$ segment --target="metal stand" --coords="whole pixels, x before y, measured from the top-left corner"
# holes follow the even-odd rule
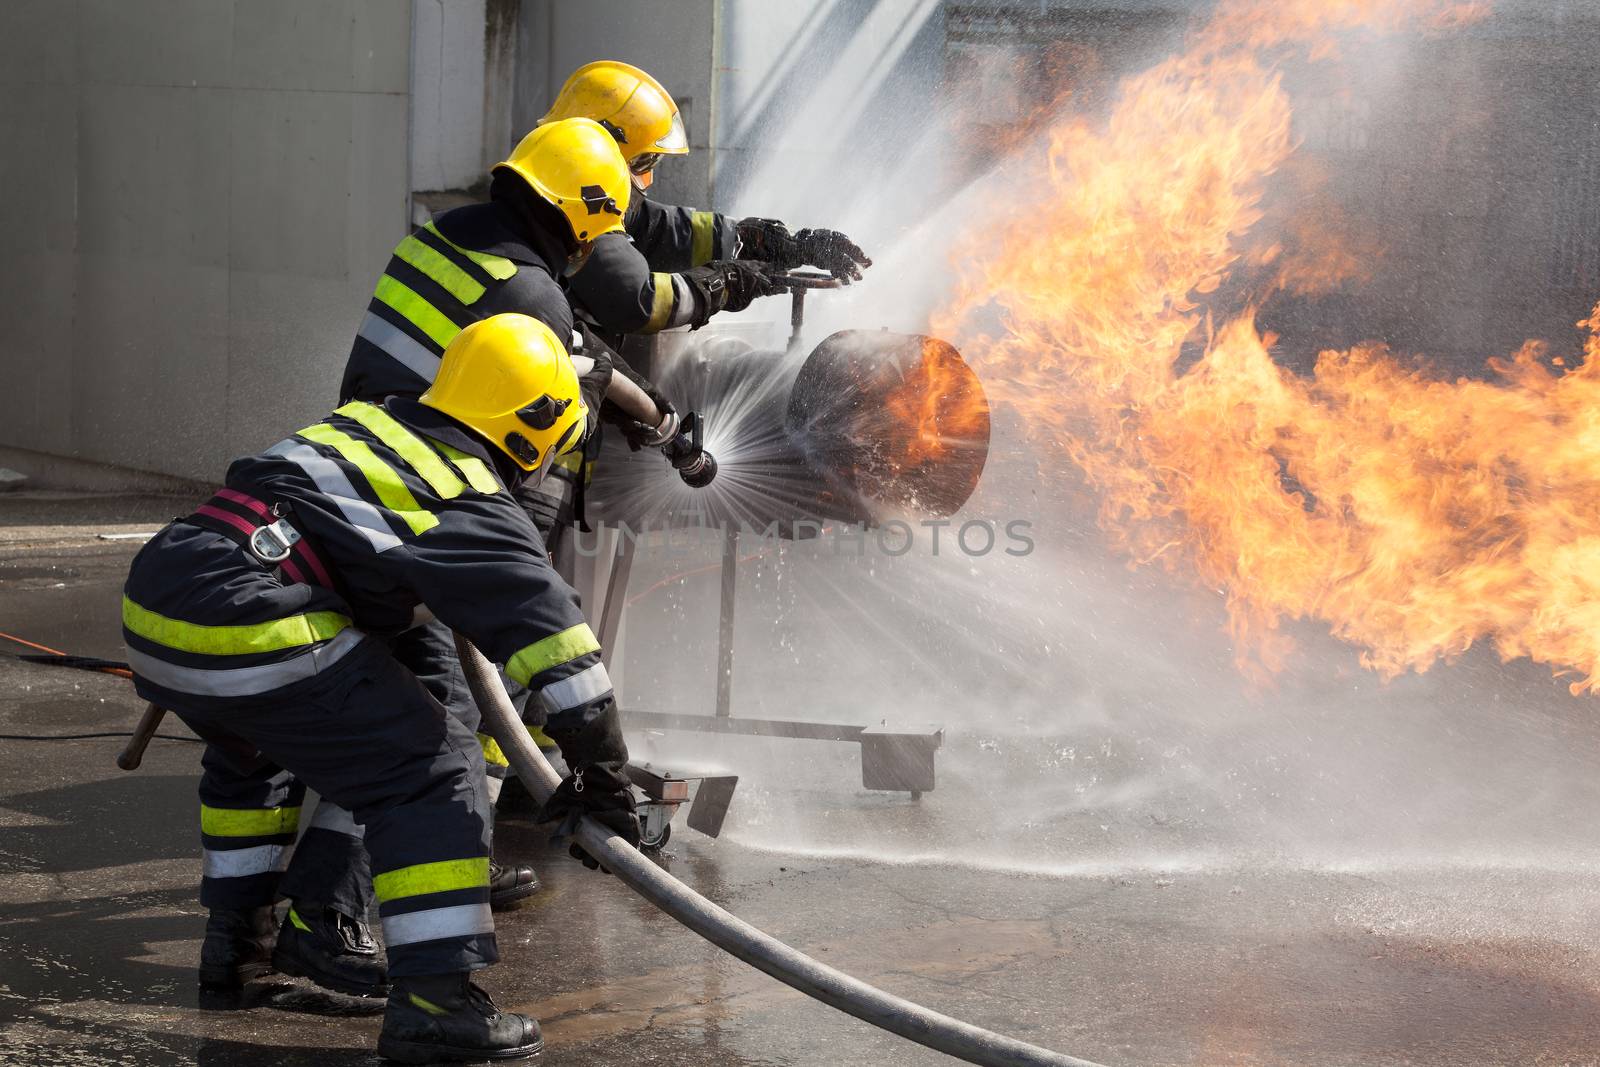
[[[737,528],[724,527],[721,558],[717,693],[714,715],[678,714],[622,708],[625,724],[637,728],[860,744],[863,787],[871,791],[908,792],[915,799],[936,787],[935,757],[943,741],[943,727],[931,725],[891,728],[884,724],[862,725],[733,717],[731,706],[734,656],[734,633],[739,556]],[[650,767],[630,767],[630,774],[653,801],[677,805],[668,794],[654,788],[660,783],[698,781],[702,783],[690,816],[690,826],[713,835],[718,831],[738,777],[673,773]],[[618,636],[632,558],[625,539],[618,537],[613,547],[604,593],[598,603],[599,637],[604,648],[611,649]],[[708,806],[706,818],[695,817],[706,788],[714,788],[721,800]],[[593,578],[598,586],[598,566]]]

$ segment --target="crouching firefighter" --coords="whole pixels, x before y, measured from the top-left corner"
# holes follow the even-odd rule
[[[564,345],[546,326],[526,316],[504,313],[470,325],[451,340],[433,384],[420,398],[348,403],[318,423],[230,466],[224,487],[192,515],[168,525],[134,559],[124,592],[122,625],[139,694],[174,711],[207,742],[200,785],[204,855],[203,902],[210,910],[201,967],[268,966],[264,951],[278,879],[307,786],[349,811],[365,828],[392,982],[377,1051],[412,1063],[533,1055],[543,1046],[536,1020],[498,1010],[469,974],[498,960],[489,896],[490,814],[482,751],[470,726],[449,713],[394,656],[388,643],[424,611],[471,639],[520,683],[540,692],[550,712],[546,728],[573,772],[543,817],[593,811],[628,840],[639,839],[618,716],[598,644],[512,490],[540,478],[582,439],[589,410]]]
[[[626,167],[612,138],[592,121],[578,120],[541,127],[495,168],[495,198],[440,214],[402,239],[379,278],[351,349],[341,387],[341,400],[380,403],[388,396],[418,397],[434,382],[443,352],[464,326],[503,312],[536,318],[563,340],[572,336],[573,322],[568,300],[555,279],[598,234],[620,228],[631,188]],[[278,889],[290,902],[275,940],[270,966],[283,973],[302,976],[328,988],[355,995],[381,995],[388,989],[384,961],[365,924],[373,890],[361,823],[326,796],[315,809]],[[391,639],[391,653],[457,718],[475,729],[478,719],[446,625],[428,620]],[[557,458],[541,479],[528,479],[512,488],[546,534],[554,525],[561,502],[572,500],[581,449]],[[532,866],[490,858],[491,905],[499,910],[532,896],[540,887]],[[509,767],[495,742],[480,733],[489,773],[489,800],[493,803]],[[609,380],[610,364],[602,357],[582,382],[585,392],[598,395]]]
[[[829,229],[803,229],[794,234],[779,220],[760,218],[734,220],[717,213],[661,204],[647,198],[656,166],[665,156],[688,154],[689,145],[679,109],[665,87],[645,71],[620,61],[597,61],[579,68],[568,78],[541,123],[554,123],[581,116],[599,122],[615,139],[629,167],[634,192],[623,231],[602,236],[567,282],[576,309],[598,325],[614,349],[621,333],[652,333],[679,326],[698,328],[719,312],[745,310],[755,299],[785,291],[772,279],[772,273],[810,264],[846,280],[859,280],[872,260],[845,234]]]

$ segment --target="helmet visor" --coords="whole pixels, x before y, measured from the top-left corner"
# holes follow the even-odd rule
[[[674,111],[669,129],[652,147],[662,152],[673,153],[683,153],[688,151],[689,145],[680,112]]]
[[[629,163],[629,168],[633,175],[642,176],[650,173],[660,161],[662,157],[661,153],[651,152],[644,152],[634,157]]]

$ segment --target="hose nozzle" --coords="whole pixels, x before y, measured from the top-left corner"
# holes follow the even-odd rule
[[[682,418],[676,435],[660,449],[686,484],[692,488],[705,488],[716,478],[718,468],[716,459],[702,447],[703,421],[698,412],[690,412]]]

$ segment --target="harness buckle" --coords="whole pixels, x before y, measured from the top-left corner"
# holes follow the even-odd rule
[[[262,562],[275,565],[281,563],[290,556],[292,546],[301,540],[300,533],[284,520],[280,519],[270,524],[259,527],[250,534],[248,542],[249,551]]]

